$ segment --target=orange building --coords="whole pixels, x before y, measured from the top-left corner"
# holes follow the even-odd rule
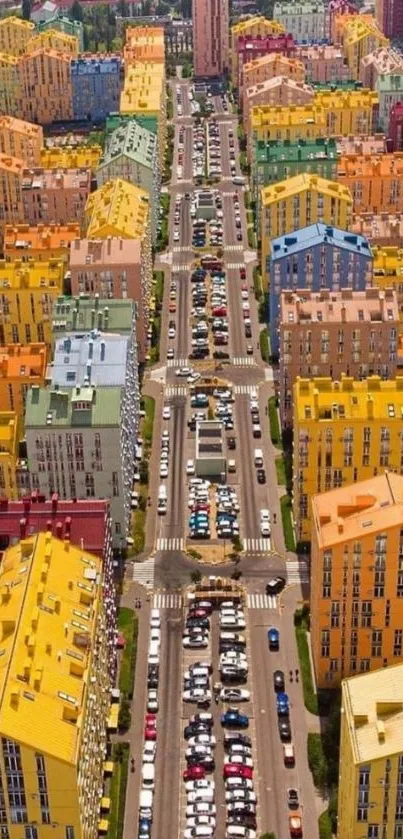
[[[2,116],[0,119],[0,153],[19,158],[24,161],[27,166],[35,166],[40,164],[41,149],[43,145],[43,132],[42,127],[10,116]]]
[[[311,641],[317,688],[338,688],[343,678],[371,670],[375,670],[402,661],[403,535],[403,476],[388,472],[370,479],[314,496],[312,500],[311,605]],[[383,431],[380,420],[379,435]]]
[[[25,164],[23,160],[4,154],[0,154],[0,231],[6,222],[21,222],[24,217],[22,198],[21,179]]]
[[[43,386],[45,382],[47,362],[47,351],[45,343],[23,345],[19,344],[11,344],[4,346],[0,346],[0,402],[2,410],[15,412],[23,424],[25,409],[26,394],[29,387],[33,385]]]
[[[3,246],[4,256],[7,261],[21,260],[26,261],[31,260],[48,262],[51,258],[68,263],[71,243],[80,237],[80,225],[72,222],[65,225],[49,224],[50,225],[40,224],[34,227],[28,224],[12,225],[6,225],[5,229]]]
[[[397,152],[390,154],[384,154],[380,156],[368,155],[355,155],[342,156],[337,166],[337,180],[350,189],[353,199],[353,209],[355,213],[366,212],[375,214],[385,212],[395,213],[403,211],[403,152]]]
[[[255,59],[248,63],[244,64],[243,69],[242,103],[243,105],[243,98],[248,88],[262,83],[278,76],[286,77],[300,83],[305,83],[305,68],[302,61],[276,53],[269,53],[266,55]]]
[[[165,64],[165,48],[164,31],[162,27],[155,27],[147,26],[145,27],[137,26],[126,28],[124,51],[124,60],[126,70],[132,64],[138,62],[142,63],[150,61],[162,64]]]
[[[62,52],[51,49],[41,49],[22,55],[19,61],[20,92],[22,101],[22,112],[25,119],[44,125],[57,121],[71,120],[74,118],[71,76],[71,56]]]
[[[356,13],[346,14],[341,13],[333,16],[332,27],[332,42],[336,45],[341,45],[343,42],[343,34],[345,29],[353,19],[357,16]],[[373,15],[368,13],[369,14],[363,14],[359,16],[361,21],[364,21],[369,24],[374,24],[374,19]]]

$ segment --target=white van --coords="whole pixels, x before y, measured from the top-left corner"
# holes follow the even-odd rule
[[[229,473],[235,473],[236,471],[236,461],[232,459],[230,460],[228,460],[228,464],[227,468]]]
[[[158,503],[157,510],[160,515],[164,515],[167,511],[167,488],[165,484],[161,484],[159,488],[158,497]]]
[[[242,630],[246,627],[245,620],[243,616],[233,615],[226,615],[220,618],[220,629],[237,629]]]
[[[153,795],[153,791],[149,789],[142,788],[140,792],[139,807],[139,818],[152,819]]]
[[[255,449],[254,452],[254,462],[255,466],[259,468],[263,467],[263,453],[261,449]]]
[[[242,186],[243,185],[246,183],[246,180],[244,176],[235,175],[232,179],[233,184]]]
[[[155,782],[155,765],[151,763],[146,763],[142,765],[142,781],[143,789],[147,789],[154,790]]]

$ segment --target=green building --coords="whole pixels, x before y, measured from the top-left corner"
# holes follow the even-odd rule
[[[127,336],[132,335],[136,314],[136,305],[134,301],[127,299],[102,299],[96,296],[80,295],[76,297],[61,296],[57,298],[54,304],[52,312],[52,325],[53,335],[55,340],[69,333],[82,332],[87,333],[94,329],[107,333],[109,332]]]

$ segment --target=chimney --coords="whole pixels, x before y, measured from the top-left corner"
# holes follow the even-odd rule
[[[370,419],[374,419],[374,401],[372,396],[368,395],[367,406],[367,418]]]
[[[105,356],[106,348],[105,341],[102,340],[101,343],[101,361],[103,361],[105,360]]]
[[[23,539],[25,538],[26,534],[27,519],[24,517],[22,517],[19,522],[20,526],[20,538]]]
[[[99,304],[99,293],[96,293],[95,296],[95,309],[98,310]]]
[[[90,359],[87,363],[86,371],[89,383],[91,380],[92,363]]]
[[[56,524],[56,535],[58,539],[60,539],[62,538],[62,534],[63,528],[62,522],[58,521]]]

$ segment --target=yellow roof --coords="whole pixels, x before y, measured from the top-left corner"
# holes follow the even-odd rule
[[[23,743],[31,748],[73,764],[77,762],[83,712],[87,696],[88,682],[99,607],[102,598],[101,559],[54,537],[49,533],[39,533],[6,550],[0,570],[1,623],[0,654],[0,730],[2,735]]]
[[[392,380],[383,380],[378,376],[372,376],[363,380],[356,380],[343,374],[340,382],[334,382],[331,378],[323,377],[309,379],[297,378],[294,388],[294,409],[300,425],[305,425],[309,422],[323,422],[327,424],[339,421],[342,425],[346,422],[375,420],[401,423],[403,419],[403,376],[398,376]]]
[[[320,177],[314,174],[303,173],[271,185],[263,189],[261,194],[262,198],[262,204],[265,208],[271,204],[303,192],[310,191],[327,195],[333,198],[343,199],[352,207],[352,197],[349,189],[341,184]]]
[[[380,46],[386,46],[389,44],[389,40],[380,30],[377,26],[375,20],[373,23],[362,19],[360,15],[355,15],[346,24],[344,28],[343,39],[344,46],[348,46],[363,39],[364,38],[372,35],[374,37],[378,40]]]
[[[64,262],[53,259],[46,262],[23,262],[19,260],[12,262],[0,260],[0,293],[6,293],[8,289],[19,290],[28,289],[26,290],[42,289],[44,293],[54,288],[55,293],[60,293],[63,284],[64,268]]]
[[[403,664],[397,664],[368,673],[357,675],[342,682],[342,704],[350,737],[354,764],[363,764],[403,752]]]
[[[19,419],[15,412],[2,411],[0,414],[0,459],[2,453],[12,454],[12,455],[17,456],[19,447]]]
[[[89,196],[86,207],[86,217],[88,222],[87,235],[89,239],[111,235],[117,235],[126,238],[142,238],[149,228],[149,193],[128,182],[121,179],[114,179],[106,183]]]
[[[54,29],[49,29],[36,35],[30,40],[28,47],[30,51],[34,51],[43,48],[45,49],[50,48],[58,50],[77,57],[79,50],[79,45],[77,36],[68,34]]]
[[[288,106],[276,105],[263,105],[252,108],[251,113],[251,129],[257,131],[262,128],[269,127],[275,128],[308,125],[315,125],[321,127],[325,132],[326,128],[326,112],[313,102],[306,105],[292,105]]]
[[[97,145],[89,146],[42,148],[41,153],[40,165],[46,169],[58,169],[62,168],[66,169],[87,168],[94,170],[98,167],[102,152],[102,148]]]
[[[243,35],[247,35],[253,33],[256,28],[263,29],[268,34],[281,34],[285,32],[284,25],[274,20],[269,20],[263,16],[253,16],[234,25],[231,27],[232,37],[236,38]]]

